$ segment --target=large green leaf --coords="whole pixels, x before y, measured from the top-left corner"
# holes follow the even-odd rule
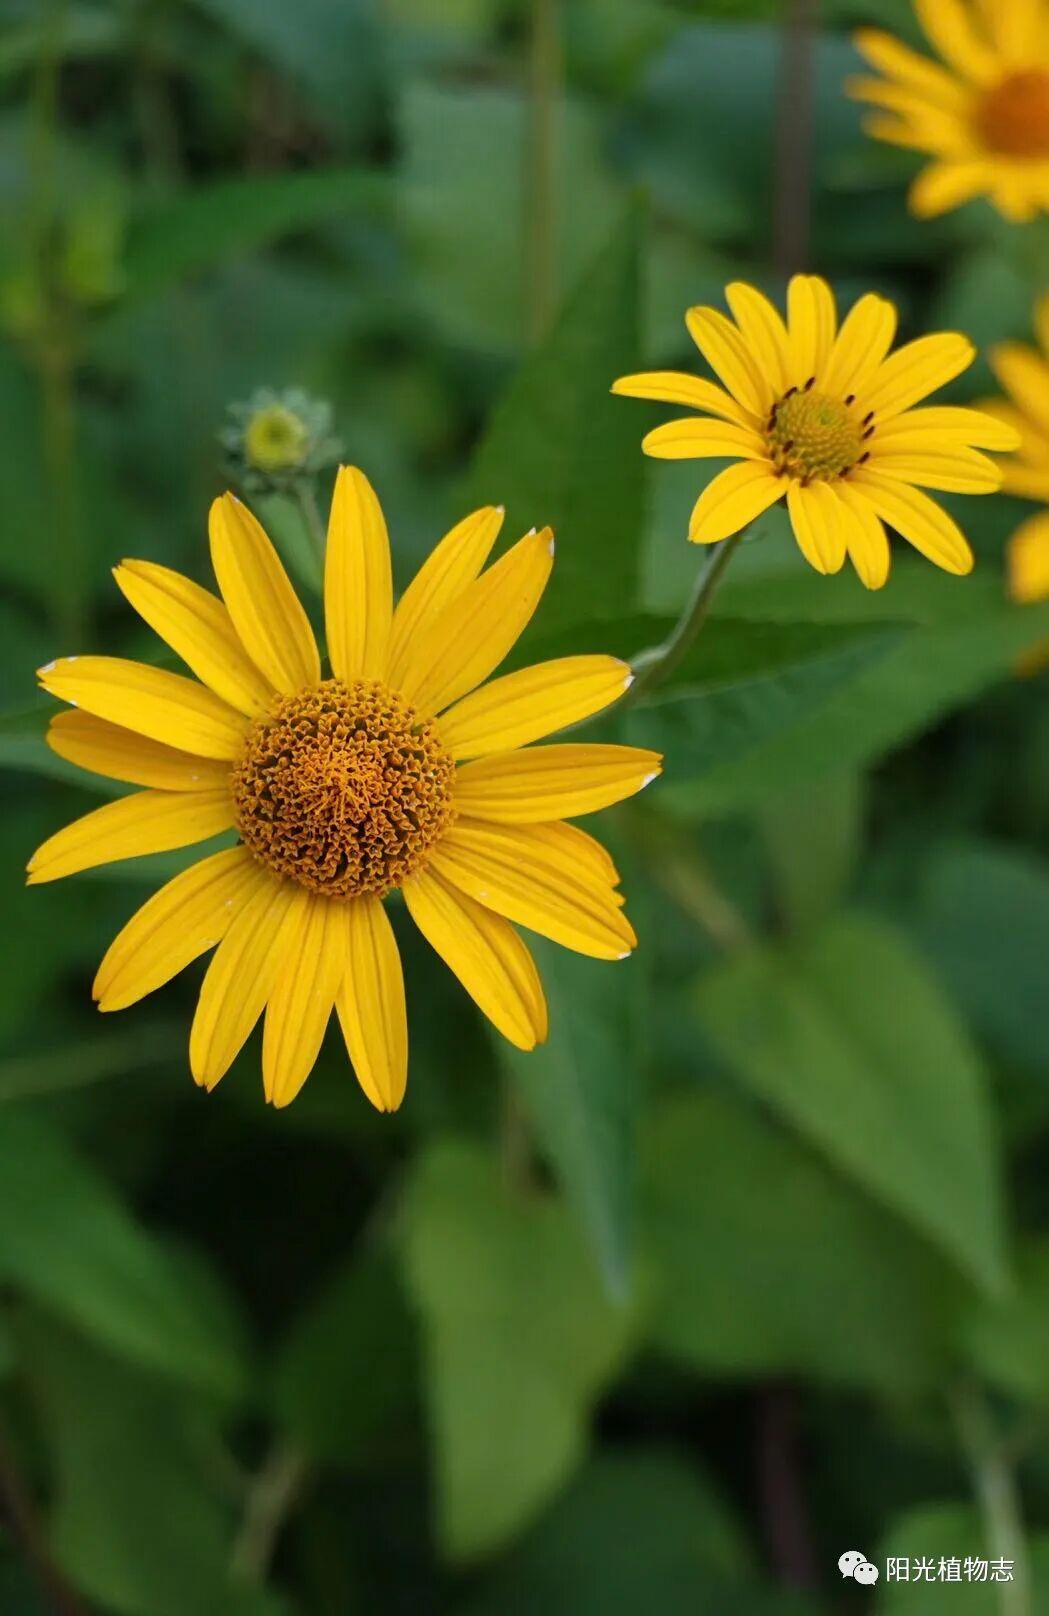
[[[57,1131],[36,1117],[7,1106],[0,1122],[0,1277],[44,1304],[114,1351],[163,1374],[196,1383],[228,1396],[241,1386],[244,1371],[225,1339],[212,1328],[211,1318],[166,1251],[128,1213],[105,1182]]]
[[[589,1412],[600,1391],[620,1365],[631,1336],[631,1315],[609,1303],[572,1216],[555,1199],[514,1189],[485,1152],[468,1144],[445,1141],[431,1145],[419,1160],[407,1188],[403,1212],[403,1250],[408,1284],[422,1318],[427,1365],[426,1383],[435,1448],[438,1531],[443,1548],[452,1558],[467,1559],[492,1551],[529,1522],[565,1482],[585,1451]]]
[[[1005,1282],[999,1155],[984,1077],[977,1055],[948,1004],[905,937],[886,924],[851,914],[796,947],[755,949],[707,975],[700,984],[696,1003],[704,1029],[732,1071],[820,1147],[844,1171],[914,1225],[980,1283],[994,1290]]]
[[[909,1388],[934,1383],[943,1363],[950,1308],[960,1288],[949,1269],[918,1240],[799,1142],[770,1125],[748,1104],[709,1094],[673,1098],[654,1113],[643,1135],[642,1194],[644,1250],[655,1276],[654,1336],[666,1353],[703,1372],[751,1377],[798,1373],[845,1385]]]
[[[612,379],[635,366],[638,352],[639,218],[633,211],[617,230],[573,294],[546,342],[524,365],[494,413],[469,480],[472,504],[499,503],[507,506],[510,533],[551,524],[559,541],[554,573],[539,614],[544,635],[568,623],[587,624],[596,616],[621,614],[635,603],[644,508],[644,461],[637,448],[636,424],[608,390]]]
[[[582,1220],[612,1294],[623,1296],[629,1283],[634,1181],[634,1129],[643,1065],[642,1030],[645,1026],[648,981],[643,957],[618,964],[594,961],[535,939],[531,944],[539,963],[550,1010],[549,1041],[525,1054],[500,1041],[505,1063],[522,1094],[541,1149],[553,1165],[568,1198]]]

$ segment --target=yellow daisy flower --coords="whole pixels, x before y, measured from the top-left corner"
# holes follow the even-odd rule
[[[1003,489],[1021,497],[1049,501],[1049,295],[1036,304],[1034,318],[1038,347],[1016,342],[1000,344],[990,350],[989,360],[1007,398],[988,401],[981,406],[1015,433],[1017,453],[1002,462]]]
[[[214,1088],[265,1011],[262,1062],[266,1100],[283,1107],[296,1096],[315,1062],[333,1007],[362,1089],[380,1111],[398,1108],[407,1084],[407,1031],[401,962],[383,900],[399,888],[414,922],[498,1030],[522,1050],[546,1039],[548,1014],[535,963],[512,921],[595,959],[623,959],[635,946],[611,857],[584,830],[565,822],[635,794],[660,771],[659,755],[623,745],[529,744],[607,708],[632,682],[628,664],[609,656],[571,656],[525,668],[485,684],[531,619],[552,570],[551,530],[533,531],[485,569],[504,516],[496,507],[475,512],[442,539],[394,609],[389,538],[378,499],[360,470],[342,467],[328,523],[324,611],[331,673],[325,677],[312,628],[269,539],[250,511],[229,493],[213,504],[210,520],[211,556],[222,600],[162,565],[125,560],[114,577],[130,603],[197,678],[104,656],[67,657],[39,670],[42,686],[75,709],[53,719],[48,739],[58,755],[97,773],[145,788],[91,812],[46,841],[29,863],[29,882],[45,882],[114,860],[178,848],[235,828],[241,841],[179,873],[136,913],[112,943],[98,971],[93,991],[102,1011],[126,1008],[212,948],[190,1035],[190,1066],[197,1085]]]
[[[898,320],[893,304],[872,293],[860,298],[839,327],[834,296],[824,279],[800,274],[789,282],[787,323],[770,301],[754,288],[738,281],[725,291],[734,321],[714,308],[696,307],[686,313],[687,330],[724,387],[686,373],[656,372],[621,377],[612,388],[619,394],[683,405],[702,413],[662,425],[644,438],[644,452],[661,459],[729,458],[737,462],[716,476],[702,492],[692,514],[689,536],[694,543],[715,543],[737,533],[780,499],[785,499],[796,539],[808,562],[821,574],[840,571],[847,553],[868,589],[884,586],[891,566],[886,523],[938,566],[958,575],[973,569],[972,551],[956,523],[922,488],[971,493],[991,493],[1001,486],[1001,472],[976,446],[998,450],[1016,447],[1016,434],[1000,421],[971,409],[911,407],[967,369],[976,352],[968,339],[957,332],[926,336],[890,354]]]
[[[921,217],[937,216],[979,196],[986,196],[1007,220],[1023,223],[1049,207],[1049,3],[1045,0],[913,0],[918,20],[940,63],[914,51],[883,30],[865,29],[854,35],[859,52],[885,77],[859,77],[848,82],[851,95],[880,109],[866,120],[867,131],[879,139],[930,155],[934,159],[917,177],[908,196],[912,212]]]

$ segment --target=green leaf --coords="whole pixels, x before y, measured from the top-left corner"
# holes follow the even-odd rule
[[[387,192],[382,177],[357,168],[324,170],[218,181],[153,204],[131,222],[125,267],[128,295],[148,295],[263,247],[286,234],[307,229],[327,219],[372,212],[383,206]]]
[[[273,1389],[276,1413],[283,1425],[309,1454],[339,1462],[360,1462],[367,1444],[389,1428],[414,1403],[416,1332],[397,1277],[385,1255],[355,1256],[297,1319],[276,1360]]]
[[[1003,1558],[1007,1552],[988,1543],[985,1527],[975,1509],[953,1502],[929,1502],[909,1510],[890,1523],[874,1560],[880,1569],[878,1616],[913,1616],[917,1607],[923,1616],[999,1616],[1007,1608],[1001,1596],[1009,1591],[1006,1584],[965,1580],[965,1560]],[[1040,1611],[1049,1595],[1049,1535],[1042,1533],[1030,1540],[1027,1546],[1030,1556],[1035,1603],[1029,1607]],[[940,1559],[961,1561],[961,1582],[913,1580],[914,1562],[922,1559],[935,1561],[934,1577],[938,1573]],[[887,1580],[889,1558],[910,1561],[911,1581]]]
[[[542,605],[542,631],[547,634],[568,623],[589,624],[595,616],[620,614],[635,602],[644,511],[644,461],[638,450],[636,424],[608,390],[612,379],[636,365],[638,348],[639,220],[632,212],[602,252],[571,298],[546,342],[524,365],[494,413],[472,470],[468,504],[501,503],[507,507],[510,534],[550,524],[560,540],[553,576]]]
[[[645,964],[636,957],[617,965],[591,960],[536,939],[530,942],[540,968],[550,1011],[549,1041],[524,1054],[500,1039],[500,1053],[522,1095],[543,1154],[549,1159],[591,1242],[611,1295],[622,1299],[629,1287],[634,1195],[634,1132],[643,1055],[641,1045],[647,999]]]
[[[38,1118],[7,1107],[0,1118],[0,1276],[124,1357],[171,1377],[190,1381],[228,1397],[243,1384],[244,1367],[211,1328],[209,1312],[199,1306],[199,1294],[185,1282],[168,1254],[125,1210],[110,1188],[61,1135]]]
[[[901,1226],[796,1140],[770,1126],[753,1108],[723,1095],[676,1096],[653,1114],[643,1136],[642,1191],[644,1250],[654,1272],[653,1335],[657,1344],[679,1361],[706,1374],[748,1376],[806,1374],[841,1385],[910,1389],[935,1384],[946,1355],[947,1325],[958,1285],[949,1269]]]
[[[970,1359],[986,1379],[1006,1393],[1045,1407],[1049,1405],[1049,1240],[1043,1235],[1023,1246],[1017,1256],[1018,1279],[1014,1294],[1002,1299],[976,1298],[961,1329]]]
[[[801,930],[820,924],[834,912],[848,889],[860,851],[864,794],[861,776],[851,773],[832,776],[802,791],[771,793],[767,802],[758,810],[757,819],[769,856],[780,914],[789,928]]]
[[[495,1550],[531,1521],[567,1479],[586,1451],[588,1417],[594,1401],[621,1364],[631,1336],[631,1315],[608,1302],[572,1216],[549,1197],[514,1190],[480,1148],[447,1140],[431,1146],[418,1161],[404,1197],[402,1247],[408,1285],[423,1321],[428,1399],[435,1446],[438,1536],[446,1553],[454,1559],[471,1559]]]
[[[1024,851],[987,842],[955,843],[937,849],[920,883],[913,931],[957,1000],[996,1051],[1030,1071],[1045,1071],[1049,1065],[1049,998],[1046,993],[1045,961],[1049,958],[1049,871],[1044,862]]]
[[[853,914],[830,925],[804,944],[783,950],[757,949],[710,973],[699,985],[697,1004],[703,1028],[730,1068],[852,1177],[939,1246],[969,1275],[992,1290],[1003,1288],[1006,1275],[999,1156],[984,1076],[976,1053],[944,997],[905,938],[888,925]]]
[[[89,1599],[122,1616],[288,1616],[281,1601],[259,1589],[237,1583],[229,1573],[238,1502],[227,1486],[228,1463],[210,1415],[188,1399],[186,1392],[112,1358],[46,1318],[22,1314],[17,1329],[20,1356],[42,1416],[53,1476],[54,1500],[49,1534],[58,1563]]]

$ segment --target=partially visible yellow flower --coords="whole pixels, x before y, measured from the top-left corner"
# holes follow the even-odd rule
[[[1014,533],[1010,539],[1007,554],[1007,582],[1010,598],[1020,604],[1031,604],[1049,598],[1049,512],[1040,512],[1026,520]]]
[[[837,573],[848,555],[868,589],[884,586],[891,566],[886,523],[938,566],[959,576],[972,570],[973,553],[956,523],[922,488],[979,494],[1001,487],[1001,471],[978,447],[1009,451],[1019,440],[1009,425],[972,409],[945,407],[914,409],[913,405],[963,372],[976,356],[972,343],[958,332],[925,336],[890,354],[898,323],[894,306],[874,293],[860,298],[839,327],[832,289],[818,276],[794,276],[789,285],[787,324],[767,298],[746,283],[732,283],[725,292],[735,320],[710,307],[689,309],[686,324],[697,346],[725,387],[684,373],[657,372],[626,376],[613,385],[616,393],[682,405],[703,413],[667,423],[648,434],[642,447],[652,456],[671,459],[728,458],[738,462],[716,476],[703,491],[691,515],[690,540],[712,544],[737,532],[781,499],[785,499],[796,539],[807,561],[820,573]]]
[[[1049,501],[1049,299],[1048,295],[1037,302],[1034,318],[1038,347],[1016,342],[1000,344],[992,349],[989,356],[992,368],[1007,397],[986,402],[983,407],[1014,432],[1019,443],[1016,454],[1002,462],[1004,490],[1022,497]]]
[[[879,139],[930,155],[933,160],[915,179],[909,198],[912,211],[920,217],[938,216],[978,196],[986,196],[1006,219],[1025,222],[1049,207],[1049,3],[1045,0],[913,0],[917,17],[940,62],[930,60],[881,30],[863,29],[854,36],[859,51],[884,77],[860,77],[849,81],[850,94],[880,109],[866,120],[867,131]]]
[[[340,469],[329,524],[325,579],[326,638],[332,673],[324,676],[313,630],[270,541],[250,511],[229,493],[211,507],[211,556],[222,599],[153,562],[124,561],[114,573],[127,600],[200,680],[104,655],[61,659],[40,670],[41,685],[75,709],[54,718],[47,739],[59,755],[98,774],[146,788],[95,810],[50,838],[29,862],[29,883],[45,882],[115,860],[182,847],[236,828],[242,840],[177,874],[132,917],[105,954],[93,989],[102,1011],[124,1009],[213,948],[190,1034],[190,1066],[197,1085],[214,1088],[265,1011],[262,1063],[266,1099],[281,1107],[295,1098],[314,1063],[334,1008],[362,1090],[379,1110],[395,1110],[405,1094],[408,1046],[402,967],[383,899],[399,888],[414,922],[497,1029],[522,1050],[546,1039],[547,1008],[534,960],[512,921],[595,959],[623,959],[635,946],[612,860],[599,843],[569,821],[639,792],[661,769],[658,754],[616,745],[529,745],[612,704],[632,681],[628,665],[610,656],[570,656],[522,669],[485,684],[533,616],[554,564],[551,530],[532,532],[486,569],[504,514],[495,507],[473,513],[443,538],[394,609],[388,533],[378,499],[361,471]]]

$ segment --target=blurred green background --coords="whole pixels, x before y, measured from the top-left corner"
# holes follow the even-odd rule
[[[623,870],[642,947],[622,968],[538,949],[553,1011],[550,1044],[526,1058],[499,1044],[397,907],[413,1044],[407,1103],[395,1119],[371,1112],[333,1035],[301,1099],[277,1115],[263,1105],[255,1044],[210,1099],[191,1086],[185,1048],[199,968],[119,1018],[94,1013],[89,982],[109,938],[184,855],[139,861],[26,892],[21,872],[34,845],[108,791],[50,755],[32,669],[52,656],[92,650],[162,659],[108,577],[124,554],[168,562],[207,582],[205,511],[226,480],[218,434],[257,387],[298,387],[330,405],[346,458],[367,470],[388,510],[400,583],[454,518],[489,498],[509,505],[508,534],[555,523],[559,567],[522,652],[638,651],[666,634],[701,560],[683,537],[707,464],[645,466],[638,443],[659,412],[607,394],[616,374],[666,363],[696,368],[681,316],[741,275],[780,295],[791,268],[820,269],[845,301],[872,287],[898,300],[904,335],[958,325],[982,345],[1028,332],[1047,240],[1039,227],[1007,230],[981,205],[921,226],[903,205],[912,159],[865,140],[841,82],[856,65],[847,29],[873,19],[915,38],[906,0],[833,0],[795,34],[775,0],[4,0],[0,12],[0,739],[4,940],[0,995],[0,1603],[4,1616],[345,1616],[356,1611],[464,1616],[827,1616],[839,1610],[1029,1616],[1049,1609],[1049,991],[1049,683],[1012,676],[1017,656],[1049,630],[1049,610],[1005,603],[1001,549],[1026,507],[1002,497],[952,502],[980,555],[971,580],[947,578],[902,553],[882,594],[807,571],[778,512],[739,551],[699,646],[657,700],[602,729],[667,751],[666,777],[636,805],[601,820]],[[1018,1561],[1013,1587],[843,1585],[835,1562],[850,1547],[874,1556],[1000,1555]],[[315,564],[294,498],[255,498],[316,614]],[[949,395],[963,402],[991,389],[984,360]]]

